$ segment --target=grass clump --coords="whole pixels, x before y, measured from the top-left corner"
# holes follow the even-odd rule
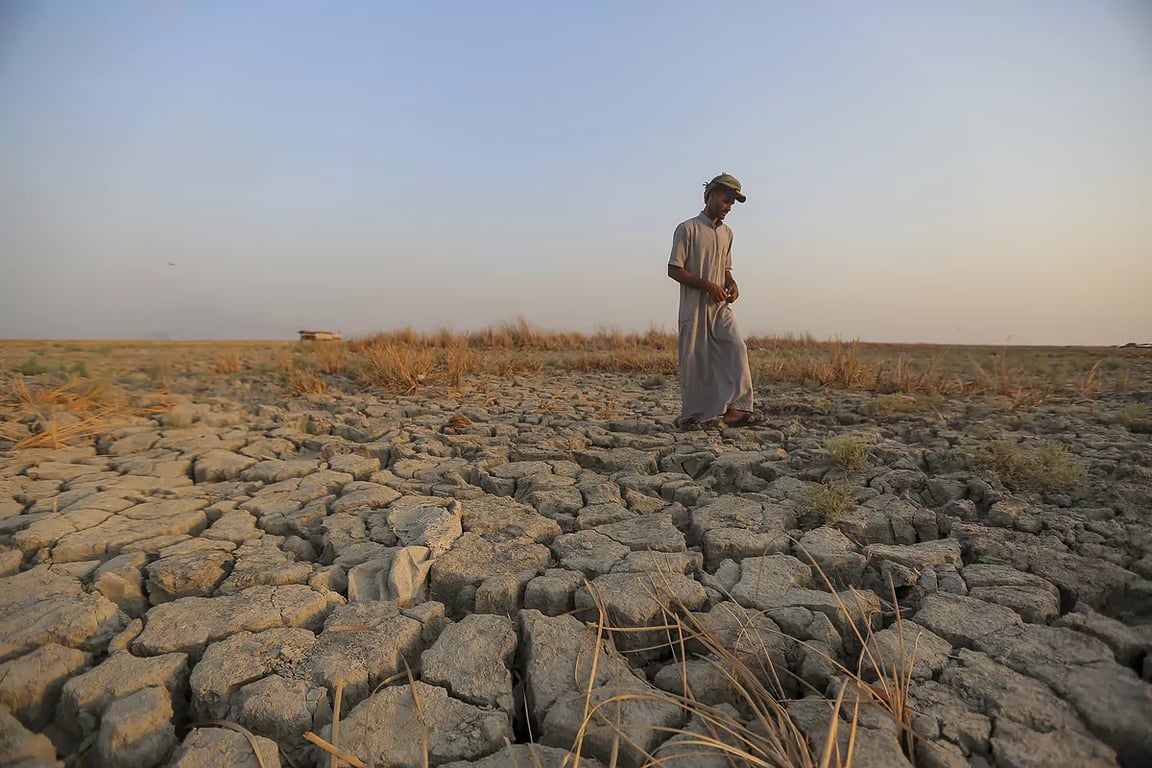
[[[1070,490],[1083,482],[1087,476],[1086,468],[1063,445],[1053,442],[1045,442],[1034,446],[1024,447],[1010,440],[993,441],[975,456],[977,466],[996,473],[1004,484],[1012,491],[1030,493],[1050,493]]]
[[[370,387],[378,387],[401,394],[411,394],[428,382],[435,370],[433,355],[429,349],[388,342],[377,342],[373,341],[362,346],[360,350],[362,364],[358,371],[361,382]]]
[[[242,356],[234,354],[222,354],[216,357],[213,364],[215,372],[219,374],[224,375],[239,373],[244,367],[244,362]]]
[[[835,466],[847,473],[861,472],[868,465],[869,449],[867,444],[857,436],[849,435],[842,435],[830,439],[826,442],[824,447],[828,451]]]
[[[171,404],[163,400],[145,404],[132,404],[124,392],[103,381],[81,380],[74,376],[61,383],[29,385],[21,375],[0,381],[0,441],[12,443],[11,449],[43,447],[56,448],[98,436],[130,422],[132,418],[165,412]]]
[[[288,374],[288,380],[287,385],[292,394],[297,396],[307,394],[325,394],[328,386],[324,380],[312,372],[303,370],[294,370]]]
[[[52,364],[48,363],[38,354],[32,354],[20,364],[11,368],[12,372],[24,376],[36,376],[48,374],[63,374],[69,376],[87,378],[89,374],[86,362],[82,360],[66,365],[62,363]]]
[[[1125,408],[1115,418],[1115,422],[1131,433],[1146,434],[1152,434],[1152,416],[1149,412],[1149,407],[1145,405],[1133,405]]]
[[[341,341],[323,341],[314,345],[314,349],[317,366],[322,373],[330,375],[343,373],[349,362],[348,347]]]
[[[856,506],[851,486],[842,480],[836,482],[814,485],[807,490],[800,500],[800,510],[804,516],[815,522],[815,527],[839,521],[844,513]]]
[[[31,376],[40,375],[52,372],[56,369],[44,363],[43,359],[38,354],[32,354],[19,365],[12,368],[12,372],[25,376]]]

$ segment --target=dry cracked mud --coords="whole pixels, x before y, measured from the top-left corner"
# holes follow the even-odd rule
[[[247,736],[203,722],[229,720],[254,734],[265,765],[328,765],[306,731],[330,740],[337,681],[342,680],[340,747],[373,766],[484,766],[561,765],[580,730],[590,680],[593,700],[636,691],[617,712],[631,727],[618,764],[639,766],[649,754],[673,766],[728,765],[666,730],[699,727],[676,699],[688,686],[696,700],[749,715],[705,646],[674,654],[661,627],[672,614],[690,618],[757,664],[775,666],[779,696],[813,745],[829,732],[829,703],[860,659],[862,638],[875,658],[906,662],[911,739],[876,705],[860,715],[854,766],[1148,766],[1152,760],[1152,442],[1101,417],[1148,398],[1137,393],[1084,400],[1057,397],[1034,409],[1011,411],[987,399],[946,399],[921,408],[879,409],[876,395],[774,386],[760,391],[763,428],[676,430],[676,382],[642,382],[638,375],[591,373],[527,376],[450,395],[322,395],[262,400],[251,393],[186,395],[176,407],[71,447],[0,452],[0,765],[258,766]],[[1029,445],[1057,441],[1087,473],[1081,481],[1062,489],[1022,492],[976,460],[990,443],[1003,440]],[[608,765],[614,741],[603,729],[584,735],[583,766]],[[863,462],[845,469],[828,450],[829,439],[846,435],[867,447]],[[593,670],[589,649],[601,609],[612,627]],[[820,508],[815,488],[846,492],[842,509]],[[862,620],[839,609],[834,590],[863,608]]]

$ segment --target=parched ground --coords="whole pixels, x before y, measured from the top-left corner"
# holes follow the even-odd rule
[[[829,733],[836,695],[849,688],[865,703],[856,715],[855,766],[1143,766],[1152,764],[1152,432],[1148,419],[1152,374],[1142,357],[1113,391],[1049,394],[1037,406],[1001,396],[949,397],[764,384],[758,389],[762,428],[678,431],[676,378],[645,373],[579,372],[546,365],[534,373],[470,374],[463,383],[396,395],[329,381],[326,393],[294,395],[282,359],[301,354],[297,345],[245,347],[239,371],[222,348],[5,345],[0,360],[33,389],[66,376],[108,376],[129,400],[103,414],[111,426],[59,448],[10,448],[45,425],[12,405],[0,467],[0,764],[134,766],[259,765],[247,736],[233,729],[194,724],[228,720],[254,735],[265,765],[328,765],[328,757],[303,736],[309,731],[376,766],[479,765],[560,765],[585,721],[586,702],[629,694],[613,713],[629,737],[613,745],[612,729],[593,718],[581,750],[585,765],[643,765],[648,755],[672,766],[729,765],[672,731],[703,728],[682,695],[745,724],[748,751],[763,746],[762,730],[726,673],[735,659],[757,674],[817,750]],[[904,708],[855,684],[876,679],[875,666],[903,671]],[[707,633],[718,646],[669,641],[668,622]],[[342,709],[338,735],[331,726],[338,687]]]

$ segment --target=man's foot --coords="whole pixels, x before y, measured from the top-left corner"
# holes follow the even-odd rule
[[[750,411],[731,410],[723,416],[723,422],[726,426],[733,427],[742,427],[755,426],[759,425],[759,419]]]

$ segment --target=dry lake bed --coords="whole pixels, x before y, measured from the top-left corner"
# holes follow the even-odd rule
[[[752,346],[761,428],[680,430],[673,348],[605,337],[584,352],[513,335],[481,343],[396,337],[365,344],[0,342],[0,766],[326,766],[339,764],[378,766],[638,766],[819,765],[829,744],[832,766],[1152,766],[1152,354],[1148,350],[952,350],[807,345],[800,340]]]

